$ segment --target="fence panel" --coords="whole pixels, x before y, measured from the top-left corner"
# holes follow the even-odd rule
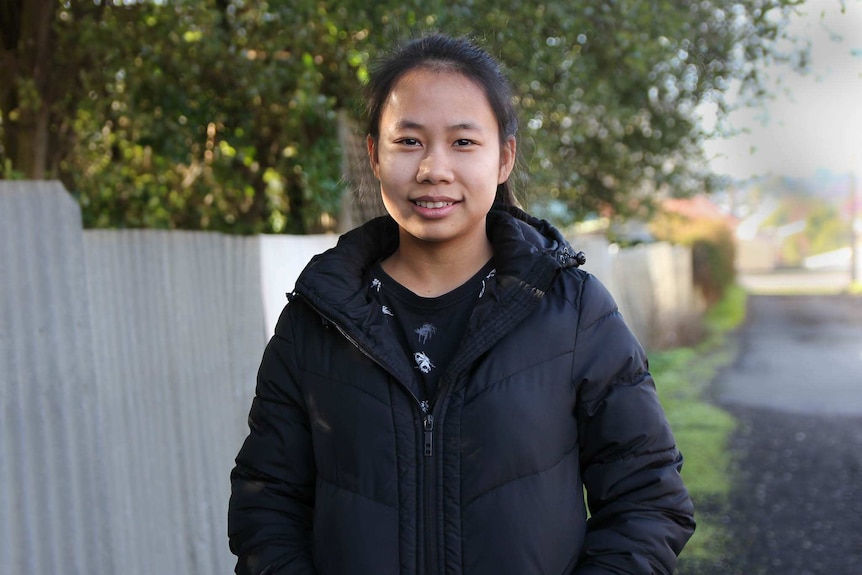
[[[81,575],[117,573],[111,551],[110,526],[103,520],[109,513],[108,502],[103,496],[108,485],[107,462],[101,457],[106,444],[100,411],[86,281],[80,210],[58,182],[0,182],[0,391],[0,554],[4,572],[43,575]]]
[[[229,573],[233,562],[226,546],[226,503],[229,492],[228,474],[245,431],[245,419],[237,414],[246,412],[260,355],[265,344],[257,238],[230,237],[209,233],[148,231],[86,231],[85,236],[90,299],[94,302],[92,320],[96,339],[95,352],[109,472],[110,523],[116,557],[127,573]]]

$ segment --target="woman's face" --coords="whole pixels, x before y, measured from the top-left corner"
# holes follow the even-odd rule
[[[380,183],[383,202],[388,212],[406,233],[422,242],[448,243],[453,246],[466,247],[472,242],[486,242],[485,219],[495,198],[497,185],[507,180],[515,159],[515,140],[510,138],[501,148],[497,120],[481,87],[457,72],[417,69],[407,73],[397,81],[384,104],[380,118],[378,142],[368,138],[368,149],[372,168]]]

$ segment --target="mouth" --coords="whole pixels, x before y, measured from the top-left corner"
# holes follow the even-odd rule
[[[413,203],[418,206],[423,208],[430,209],[437,209],[450,206],[456,202],[448,201],[432,201],[414,200]]]

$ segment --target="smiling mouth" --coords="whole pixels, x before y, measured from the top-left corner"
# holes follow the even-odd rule
[[[454,204],[454,202],[434,201],[414,201],[414,204],[422,208],[437,209],[450,206]]]

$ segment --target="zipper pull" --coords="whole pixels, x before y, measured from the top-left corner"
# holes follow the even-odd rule
[[[424,455],[428,457],[432,456],[433,450],[433,433],[434,419],[432,414],[426,414],[423,421],[424,431]]]

